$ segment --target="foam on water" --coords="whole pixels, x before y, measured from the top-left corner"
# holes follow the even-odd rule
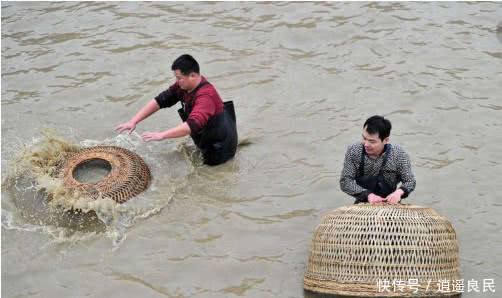
[[[177,188],[182,187],[183,183],[168,187],[162,186],[161,192],[153,181],[150,188],[144,193],[122,204],[118,204],[109,198],[92,199],[78,192],[65,188],[62,180],[55,176],[56,168],[60,162],[80,148],[101,145],[114,145],[137,151],[139,147],[145,151],[145,146],[140,147],[141,137],[135,133],[132,138],[128,135],[119,135],[115,138],[100,141],[94,140],[86,140],[77,145],[57,137],[53,131],[43,130],[41,138],[37,138],[18,156],[10,161],[8,170],[2,182],[2,192],[5,198],[2,204],[2,226],[6,229],[13,229],[32,232],[43,233],[50,236],[51,244],[62,243],[75,243],[97,237],[105,236],[111,239],[116,250],[127,237],[126,232],[137,220],[145,219],[160,212],[167,205],[174,195]],[[184,152],[187,146],[182,144],[174,150]],[[190,158],[191,153],[184,153],[185,158]],[[155,163],[151,159],[149,164],[154,166],[155,172]],[[150,158],[146,153],[147,164]]]

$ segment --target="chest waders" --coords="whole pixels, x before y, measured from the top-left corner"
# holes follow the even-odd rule
[[[236,118],[233,101],[228,101],[224,103],[224,108],[222,113],[213,116],[209,118],[204,128],[197,132],[194,132],[190,135],[196,145],[201,151],[204,157],[204,163],[210,165],[218,165],[234,157],[237,147],[238,138],[236,124]],[[199,89],[204,86],[209,85],[209,81],[199,84],[193,91],[190,99],[186,105],[183,97],[180,101],[183,108],[177,110],[183,122],[187,120],[192,111],[196,94]]]
[[[375,176],[364,176],[364,167],[365,151],[363,146],[361,157],[361,162],[359,168],[359,176],[361,177],[356,178],[356,183],[362,187],[368,190],[372,193],[384,198],[390,194],[395,190],[386,180],[383,174],[384,172],[384,168],[387,162],[391,148],[390,144],[386,146],[385,155],[380,168],[379,173]]]

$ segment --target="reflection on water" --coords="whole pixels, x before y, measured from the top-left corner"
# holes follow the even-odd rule
[[[499,143],[502,123],[500,98],[502,45],[499,32],[502,4],[483,2],[355,2],[256,2],[2,2],[2,293],[6,296],[131,296],[174,296],[319,297],[302,289],[302,280],[313,228],[328,211],[353,202],[339,190],[338,182],[346,146],[359,138],[362,122],[373,113],[387,116],[393,123],[391,142],[402,144],[410,153],[418,187],[407,202],[433,207],[451,219],[459,237],[463,279],[500,278],[501,262],[493,252],[500,246],[499,227],[502,214],[497,191],[502,187]],[[201,64],[201,71],[225,99],[235,101],[239,133],[243,138],[235,159],[219,167],[205,167],[190,139],[145,143],[140,139],[141,132],[165,130],[179,123],[175,109],[163,110],[141,123],[133,134],[116,135],[113,130],[174,81],[170,67],[173,59],[183,53],[192,53]],[[116,145],[138,153],[149,165],[153,178],[150,189],[122,205],[65,194],[61,184],[50,175],[56,160],[77,147]],[[45,126],[58,132],[48,141],[38,132]],[[28,168],[34,162],[45,162],[46,167]],[[44,150],[50,158],[32,154]]]

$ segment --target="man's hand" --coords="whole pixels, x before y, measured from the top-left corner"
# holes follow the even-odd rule
[[[384,202],[386,199],[372,193],[368,195],[368,202],[372,204],[377,203]]]
[[[129,131],[129,135],[130,134],[134,131],[136,127],[136,123],[133,121],[131,120],[127,122],[120,125],[115,128],[115,132],[116,131],[120,133],[124,131]]]
[[[148,142],[151,141],[159,141],[165,139],[165,134],[161,132],[145,132],[141,134],[141,136],[144,140]]]
[[[400,203],[401,198],[404,193],[405,192],[401,189],[397,189],[397,190],[390,194],[386,197],[387,202],[393,204],[397,204],[399,201]]]

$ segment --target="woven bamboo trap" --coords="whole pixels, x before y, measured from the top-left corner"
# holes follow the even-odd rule
[[[150,170],[142,158],[136,154],[126,149],[114,146],[97,146],[80,150],[62,162],[55,173],[62,179],[65,186],[73,190],[76,190],[83,194],[95,199],[100,197],[113,199],[117,202],[122,203],[135,196],[147,189],[151,180]],[[81,165],[94,161],[107,162],[111,170],[102,180],[95,183],[85,183],[77,181],[74,176],[75,170]]]
[[[444,217],[430,208],[403,204],[357,204],[336,209],[327,214],[315,229],[312,236],[311,247],[307,268],[304,278],[304,288],[316,292],[355,296],[402,297],[447,296],[461,294],[454,290],[454,282],[460,280],[459,255],[456,233],[450,222]],[[447,290],[440,282],[447,280],[451,285]],[[404,286],[396,288],[396,282]]]

